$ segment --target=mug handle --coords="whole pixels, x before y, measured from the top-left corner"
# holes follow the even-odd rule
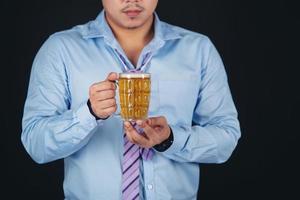
[[[114,117],[121,118],[121,113],[120,102],[119,91],[118,93],[119,87],[119,81],[117,80],[115,81],[113,81],[116,87],[116,93],[115,97],[117,105],[117,111],[111,115]]]

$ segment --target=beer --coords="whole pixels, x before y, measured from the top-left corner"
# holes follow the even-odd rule
[[[128,121],[132,121],[146,119],[148,115],[148,110],[149,106],[150,96],[151,83],[150,74],[146,73],[119,73],[119,92],[121,112],[121,116],[124,120]]]

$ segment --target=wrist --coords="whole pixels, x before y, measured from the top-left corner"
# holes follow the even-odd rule
[[[91,104],[90,100],[88,98],[87,105],[88,107],[90,112],[95,118],[97,120],[106,120],[109,116],[105,118],[101,118],[96,115],[93,110]]]
[[[167,150],[172,144],[174,139],[173,132],[171,128],[172,127],[168,127],[170,128],[170,134],[168,138],[161,143],[154,146],[152,147],[156,150],[160,152],[163,152]]]

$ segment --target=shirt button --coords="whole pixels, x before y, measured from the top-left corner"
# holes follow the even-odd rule
[[[153,188],[153,186],[154,185],[151,184],[147,185],[147,188],[150,190],[154,189]]]

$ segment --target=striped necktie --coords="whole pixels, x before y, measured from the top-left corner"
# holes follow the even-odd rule
[[[153,154],[154,153],[152,149],[148,149],[142,148],[137,145],[130,142],[127,138],[126,134],[124,134],[124,152],[123,157],[124,155],[123,161],[122,168],[123,166],[122,173],[123,171],[122,180],[122,200],[134,200],[139,199],[139,189],[140,191],[139,184],[139,165],[141,156],[144,160],[149,160],[152,158]],[[136,130],[141,133],[142,130],[135,124],[133,124]]]

